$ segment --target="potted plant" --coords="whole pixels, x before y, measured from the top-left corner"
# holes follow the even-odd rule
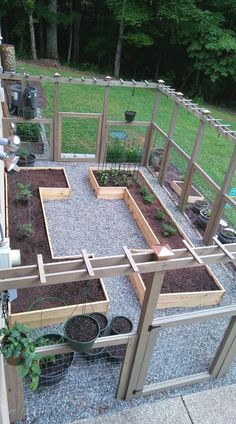
[[[34,234],[34,232],[33,227],[31,223],[23,223],[25,224],[21,224],[17,225],[17,238],[20,239],[29,238],[33,236]]]
[[[74,356],[73,351],[72,352],[62,354],[46,356],[41,356],[40,361],[39,359],[40,374],[38,386],[51,386],[57,384],[64,378],[68,371],[72,363]],[[62,343],[66,343],[66,338],[59,334],[55,333],[48,333],[50,334],[45,334],[40,337],[36,339],[35,345],[38,347],[45,346]]]
[[[18,152],[19,156],[19,161],[18,159],[17,165],[21,167],[34,166],[34,164],[36,159],[35,155],[29,152],[29,150],[25,149],[23,149]]]
[[[69,344],[72,348],[74,350],[81,353],[86,352],[92,349],[92,347],[100,332],[100,328],[98,322],[92,317],[88,315],[77,315],[67,320],[65,324],[64,329],[65,336]]]
[[[207,225],[211,212],[211,209],[209,208],[205,208],[201,209],[196,221],[197,224],[200,228],[205,229]]]
[[[136,112],[134,111],[128,110],[124,112],[125,116],[125,118],[126,122],[130,122],[134,121],[136,114]]]
[[[24,205],[27,205],[29,201],[32,197],[33,196],[32,192],[30,188],[30,184],[24,184],[20,182],[15,183],[17,187],[17,191],[15,195],[14,200],[17,202],[15,203],[20,203]]]
[[[36,114],[36,110],[29,106],[26,106],[22,108],[22,114],[24,119],[30,119],[28,120],[35,118]]]
[[[30,381],[31,379],[30,386],[31,390],[36,390],[39,383],[40,369],[38,361],[40,357],[35,351],[35,343],[30,339],[29,334],[30,329],[23,325],[17,322],[15,322],[13,326],[9,328],[8,326],[0,329],[0,336],[3,336],[0,349],[8,364],[14,366],[20,366],[20,376],[23,378],[29,375]]]
[[[110,334],[113,335],[123,334],[131,332],[133,328],[133,324],[132,323],[127,317],[123,316],[116,316],[111,320],[110,327]]]
[[[236,230],[232,229],[234,228],[225,227],[227,228],[223,228],[220,230],[218,238],[221,243],[224,244],[232,243],[236,243]]]
[[[195,213],[199,214],[201,209],[207,208],[209,206],[208,201],[204,200],[196,200],[192,205],[192,209]]]

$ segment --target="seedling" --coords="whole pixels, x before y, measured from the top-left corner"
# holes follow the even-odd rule
[[[162,234],[166,237],[170,236],[176,233],[177,229],[170,224],[168,223],[162,223]]]
[[[154,195],[153,195],[149,193],[147,195],[143,196],[143,202],[146,204],[152,204],[155,200],[155,199]]]
[[[110,175],[106,172],[102,172],[101,177],[100,175],[101,182],[104,186],[108,184],[109,176]]]
[[[18,238],[22,239],[24,238],[28,238],[32,236],[33,236],[34,232],[32,225],[33,224],[29,224],[25,223],[26,224],[22,224],[18,225],[17,230],[18,228]]]
[[[141,187],[139,191],[141,195],[145,196],[149,194],[150,194],[148,189],[145,187]]]
[[[18,190],[18,191],[15,196],[15,198],[16,202],[20,202],[25,203],[31,198],[33,197],[32,192],[30,189],[30,185],[28,184],[26,185],[20,182],[18,182],[16,183]]]
[[[164,219],[166,214],[165,213],[163,210],[159,209],[157,209],[154,216],[155,219],[160,220]]]

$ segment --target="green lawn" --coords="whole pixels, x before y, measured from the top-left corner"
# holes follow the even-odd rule
[[[232,143],[217,134],[213,128],[207,126],[198,159],[198,164],[210,175],[217,184],[221,185],[233,150]],[[124,120],[124,111],[134,108],[137,113],[135,120],[150,121],[155,94],[153,89],[135,89],[135,94],[133,99],[131,89],[122,87],[112,87],[110,91],[108,118],[115,120]],[[60,85],[59,94],[59,111],[85,112],[102,112],[104,88],[97,86],[73,85],[69,83]],[[94,153],[96,144],[98,122],[94,119],[90,120],[64,119],[62,127],[62,151],[74,153]],[[181,108],[178,115],[176,129],[173,137],[176,141],[187,153],[191,154],[199,122],[195,117]],[[173,101],[162,95],[158,112],[157,123],[166,133],[168,129],[173,109]],[[207,105],[214,117],[219,118],[226,124],[230,124],[232,129],[236,129],[236,114],[228,110]],[[53,75],[58,69],[31,65],[19,61],[17,71],[24,71],[36,75],[42,74],[47,75]],[[134,140],[138,143],[142,143],[146,128],[131,127],[127,125],[123,127],[115,127],[110,130],[123,130],[128,134],[129,140]],[[53,85],[49,83],[42,83],[48,105],[42,112],[45,117],[53,117]],[[195,176],[195,183],[199,189],[203,191],[205,195],[212,199],[214,198],[214,193],[201,177]],[[185,161],[178,154],[173,152],[172,161],[180,170],[183,175],[187,167]],[[91,74],[64,68],[59,70],[61,76],[91,76]],[[155,136],[155,147],[162,147],[163,141],[160,136]],[[232,187],[236,187],[236,176],[234,176]],[[231,209],[225,212],[231,214]]]

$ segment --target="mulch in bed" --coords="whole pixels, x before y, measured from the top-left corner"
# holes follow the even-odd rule
[[[202,267],[173,270],[167,271],[165,274],[164,280],[161,293],[189,292],[200,291],[206,291],[219,290],[219,288],[204,266],[200,266]],[[143,197],[140,193],[140,189],[133,180],[128,189],[153,231],[160,243],[160,244],[164,244],[168,243],[172,249],[176,249],[185,247],[182,241],[183,237],[178,230],[172,235],[167,237],[163,236],[161,229],[161,221],[154,218],[155,213],[157,209],[164,211],[166,213],[156,197],[153,203],[148,205],[143,203]],[[153,274],[141,274],[146,286],[151,279]],[[150,190],[150,189],[140,173],[137,173],[138,177],[141,182],[142,187],[146,187]],[[95,172],[94,173],[100,186],[104,186],[101,182],[100,175]],[[115,186],[112,176],[110,174],[108,185]],[[171,219],[167,214],[165,219],[171,223]]]
[[[21,253],[21,265],[29,265],[37,263],[36,254],[42,254],[44,263],[54,262],[51,256],[39,194],[38,187],[67,187],[67,183],[65,179],[64,174],[61,170],[51,168],[46,170],[22,170],[12,176],[8,176],[8,194],[9,216],[9,233],[12,249],[20,249]],[[90,281],[76,282],[25,289],[18,289],[18,298],[11,303],[11,308],[12,314],[29,310],[38,310],[69,305],[74,305],[84,303],[91,303],[95,301],[105,300],[103,291],[99,280],[92,280]],[[21,221],[24,215],[22,207],[18,207],[14,201],[15,182],[31,183],[33,187],[33,197],[26,213],[34,229],[34,234],[32,237],[19,240],[16,236],[16,224]],[[32,304],[36,300],[44,297],[55,297],[61,299],[61,301],[54,299],[45,299]]]

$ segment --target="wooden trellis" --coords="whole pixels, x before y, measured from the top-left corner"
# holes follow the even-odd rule
[[[94,344],[94,348],[127,344],[117,392],[118,399],[132,399],[142,395],[152,394],[159,391],[196,383],[223,376],[227,371],[236,353],[236,305],[211,309],[154,319],[154,315],[164,276],[166,271],[172,269],[186,268],[219,263],[236,262],[236,243],[224,246],[218,243],[212,246],[192,247],[186,244],[186,248],[173,250],[170,256],[162,259],[151,249],[134,252],[124,245],[124,254],[120,255],[95,258],[90,255],[83,249],[81,259],[44,264],[41,255],[35,265],[15,267],[1,270],[0,281],[0,291],[16,288],[27,288],[45,285],[60,284],[72,281],[78,281],[122,275],[128,275],[134,272],[154,272],[153,281],[148,285],[141,311],[137,331],[129,334],[99,338]],[[214,319],[221,317],[232,317],[212,363],[208,371],[186,376],[156,384],[145,386],[145,379],[159,331],[163,328],[197,322],[208,319]],[[19,381],[16,367],[6,366],[4,371],[2,359],[0,357],[0,382],[3,395],[0,404],[0,412],[5,424],[9,424],[9,413],[11,422],[19,420],[24,418],[23,384]],[[61,344],[37,348],[37,352],[43,355],[59,354],[72,351],[68,344]],[[8,406],[6,399],[6,392],[8,396]]]

